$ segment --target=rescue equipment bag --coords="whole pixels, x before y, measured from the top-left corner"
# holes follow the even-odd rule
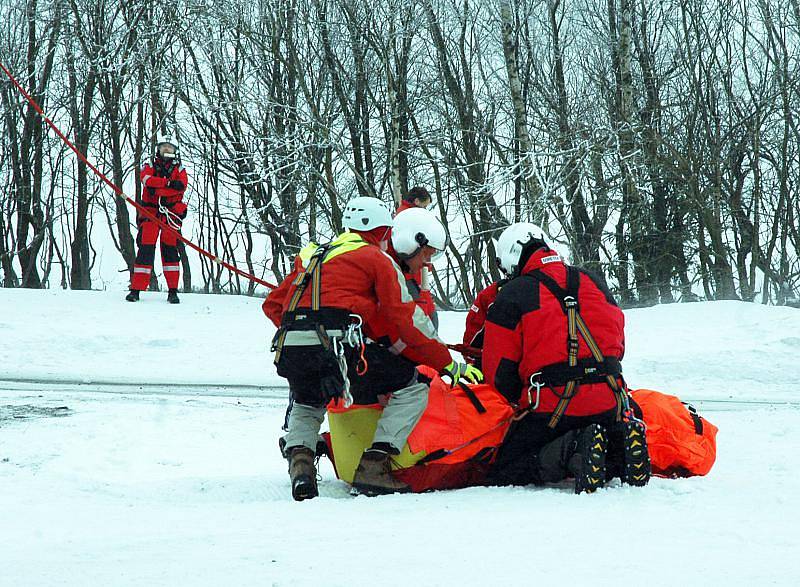
[[[431,368],[419,367],[421,373],[432,378],[426,411],[410,435],[406,445],[394,460],[398,468],[393,471],[394,477],[409,484],[415,493],[434,489],[452,489],[482,484],[510,425],[513,409],[499,392],[487,384],[457,386],[452,389]],[[363,451],[370,446],[383,408],[380,404],[356,405],[345,409],[341,402],[328,404],[330,434],[325,436],[338,478],[350,483]]]
[[[707,475],[716,460],[716,437],[718,428],[699,415],[694,407],[681,401],[678,397],[647,389],[631,390],[633,412],[646,423],[646,436],[653,474],[662,477],[686,477]]]

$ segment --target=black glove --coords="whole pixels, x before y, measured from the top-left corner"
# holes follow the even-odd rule
[[[181,219],[185,219],[187,215],[188,210],[187,205],[183,202],[176,202],[172,207],[172,211]]]
[[[166,185],[168,188],[180,191],[184,189],[185,188],[185,184],[180,180],[169,180]]]
[[[326,404],[332,399],[338,398],[343,396],[345,381],[337,357],[331,350],[322,352],[320,367],[320,384],[322,397]]]

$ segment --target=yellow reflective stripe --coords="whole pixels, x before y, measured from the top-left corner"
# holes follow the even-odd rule
[[[328,261],[340,255],[369,245],[360,235],[353,233],[342,233],[328,245],[328,251],[325,256],[323,263]],[[299,256],[304,267],[307,267],[309,261],[320,245],[314,243],[310,243],[300,250]]]
[[[312,256],[320,246],[315,243],[311,242],[302,248],[298,255],[300,258],[303,266],[305,267]]]
[[[333,258],[340,255],[369,245],[360,235],[353,233],[343,233],[331,242],[329,252],[327,253],[323,262],[326,262]]]

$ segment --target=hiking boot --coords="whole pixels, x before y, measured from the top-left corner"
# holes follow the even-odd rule
[[[603,486],[605,482],[605,470],[606,454],[608,443],[608,434],[606,428],[598,424],[591,425],[578,431],[574,446],[574,451],[567,463],[567,468],[575,477],[575,493],[579,494],[585,492],[590,493]]]
[[[368,449],[363,453],[353,479],[352,485],[362,494],[370,496],[382,495],[394,493],[406,493],[411,491],[410,486],[396,479],[391,475],[392,459],[387,452],[375,449]]]
[[[538,453],[537,462],[537,466],[538,480],[544,483],[556,483],[562,481],[571,474],[566,467],[570,457],[574,454],[578,436],[580,429],[572,430],[543,446]]]
[[[292,488],[292,495],[295,501],[301,501],[307,499],[311,499],[318,496],[318,492],[316,476],[316,469],[314,464],[315,456],[314,451],[302,446],[293,447],[288,450],[289,472]]]
[[[324,438],[320,438],[317,442],[315,458],[320,458],[324,456],[329,457],[328,447],[326,442]],[[285,437],[280,437],[278,443],[280,452],[283,458],[289,459],[286,449],[286,442]]]
[[[130,290],[129,294],[125,297],[125,300],[131,302],[138,302],[139,300],[139,291],[137,290]]]
[[[177,288],[173,288],[168,291],[167,301],[172,304],[179,304],[180,300],[177,293]]]
[[[646,440],[645,427],[641,421],[630,420],[622,424],[623,436],[623,460],[624,464],[621,476],[622,482],[634,486],[645,486],[649,481],[651,474],[651,464]]]

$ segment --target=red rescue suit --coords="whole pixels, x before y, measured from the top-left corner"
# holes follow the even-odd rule
[[[529,405],[529,390],[535,397],[535,390],[530,384],[531,376],[549,367],[557,367],[567,363],[567,319],[559,301],[541,280],[552,278],[562,289],[567,287],[567,267],[555,251],[541,248],[530,256],[519,275],[503,287],[488,312],[485,330],[483,364],[486,381],[493,384],[512,404]],[[624,353],[624,315],[600,280],[584,270],[575,268],[579,273],[577,295],[579,311],[604,357],[621,361]],[[617,405],[614,393],[607,383],[599,381],[580,384],[565,413],[570,416],[589,416],[612,410]],[[543,386],[540,392],[537,413],[551,414],[555,409],[564,386]],[[579,338],[578,359],[592,361],[592,354],[585,341]],[[544,277],[540,280],[535,277],[537,269]]]
[[[448,348],[437,338],[429,320],[420,313],[407,291],[401,271],[388,254],[380,250],[376,236],[370,232],[355,232],[352,236],[362,238],[371,244],[344,253],[325,261],[322,275],[323,283],[320,306],[345,309],[361,316],[365,335],[375,341],[388,336],[393,343],[392,352],[403,356],[414,362],[429,365],[440,372],[452,361]],[[295,288],[294,281],[302,267],[299,257],[292,272],[268,295],[261,308],[274,325],[279,326]],[[299,300],[298,308],[311,308],[311,288],[307,288]]]
[[[492,304],[494,303],[500,288],[505,283],[505,279],[501,281],[493,283],[478,293],[476,298],[467,314],[463,339],[463,345],[477,348],[483,348],[485,323],[488,311]]]
[[[187,174],[179,162],[169,161],[156,157],[151,165],[146,163],[142,168],[140,174],[143,189],[141,203],[162,221],[176,228],[172,230],[162,229],[160,225],[142,214],[137,215],[138,233],[137,240],[138,250],[134,266],[130,289],[144,291],[148,289],[155,256],[155,246],[160,234],[162,268],[169,289],[177,289],[180,275],[180,265],[177,247],[177,235],[188,208],[182,198],[189,180]],[[169,181],[178,181],[182,183],[182,189],[167,187]]]

